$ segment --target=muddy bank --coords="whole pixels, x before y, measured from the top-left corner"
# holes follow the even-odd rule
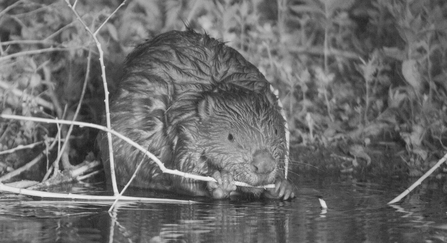
[[[408,164],[404,160],[407,155],[404,147],[397,144],[379,144],[373,145],[363,148],[363,153],[353,153],[348,146],[341,144],[327,147],[319,146],[305,146],[292,144],[290,151],[290,166],[291,174],[297,173],[298,176],[311,174],[312,175],[339,175],[343,174],[356,176],[381,177],[398,178],[410,176]]]

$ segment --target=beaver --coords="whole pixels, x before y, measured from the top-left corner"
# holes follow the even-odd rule
[[[218,199],[227,197],[234,192],[287,200],[295,197],[293,186],[284,177],[280,171],[280,165],[288,155],[285,134],[285,120],[280,113],[277,98],[270,89],[270,84],[256,67],[243,58],[237,51],[210,36],[189,29],[185,31],[171,31],[160,35],[151,40],[137,46],[127,57],[124,63],[123,74],[117,85],[117,90],[110,98],[110,116],[112,129],[130,138],[147,149],[161,160],[167,168],[215,178],[217,182],[205,182],[163,173],[155,162],[127,143],[117,138],[113,138],[113,151],[117,181],[118,185],[125,185],[131,177],[140,161],[145,161],[130,186],[142,188],[165,190],[193,196],[205,196]],[[97,139],[107,178],[110,182],[110,172],[107,136],[101,131]],[[275,183],[275,189],[267,189],[252,187],[236,187],[234,181],[240,181],[255,186]]]

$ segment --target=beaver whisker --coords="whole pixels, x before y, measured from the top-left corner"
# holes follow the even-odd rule
[[[298,178],[299,174],[293,171],[289,170],[288,171],[288,177],[291,176],[297,176]],[[284,171],[285,171],[284,169],[280,169],[278,175],[280,178],[285,178]]]

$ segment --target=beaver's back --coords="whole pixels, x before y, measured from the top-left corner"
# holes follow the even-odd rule
[[[278,110],[275,97],[270,90],[269,84],[257,68],[243,58],[237,51],[210,37],[190,30],[184,32],[178,31],[168,32],[138,46],[127,57],[124,66],[124,74],[118,86],[117,92],[112,96],[110,108],[112,128],[135,141],[156,155],[168,167],[175,168],[175,151],[179,139],[188,139],[178,135],[186,129],[193,129],[200,120],[197,106],[206,94],[223,90],[241,90],[240,94],[251,93],[265,95],[271,106]],[[119,184],[125,184],[141,160],[147,160],[132,185],[144,187],[156,187],[157,182],[165,182],[170,180],[157,168],[159,167],[134,148],[119,139],[113,139],[113,145],[117,176]],[[104,162],[106,171],[109,170],[108,160],[107,143],[105,134],[101,133],[98,138],[102,158]]]
[[[259,91],[267,87],[268,83],[264,77],[257,68],[247,61],[235,50],[212,38],[207,35],[199,34],[191,30],[187,31],[173,31],[162,34],[149,41],[138,46],[127,57],[125,63],[125,76],[120,86],[125,89],[128,87],[127,81],[132,80],[132,76],[137,76],[141,75],[150,78],[150,82],[159,82],[168,85],[204,85],[197,88],[200,89],[212,89],[212,86],[222,82],[226,83],[230,83],[253,90]]]

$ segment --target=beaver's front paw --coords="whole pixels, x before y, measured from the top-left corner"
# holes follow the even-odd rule
[[[208,182],[207,185],[209,190],[211,194],[214,199],[221,199],[229,197],[230,193],[231,192],[236,190],[236,185],[234,184],[234,180],[232,175],[227,172],[223,171],[218,171],[214,172],[212,177],[218,182]]]
[[[286,180],[282,179],[278,179],[275,183],[275,188],[265,190],[264,195],[265,197],[270,198],[276,199],[289,200],[295,198],[295,195],[294,190],[292,184]]]

